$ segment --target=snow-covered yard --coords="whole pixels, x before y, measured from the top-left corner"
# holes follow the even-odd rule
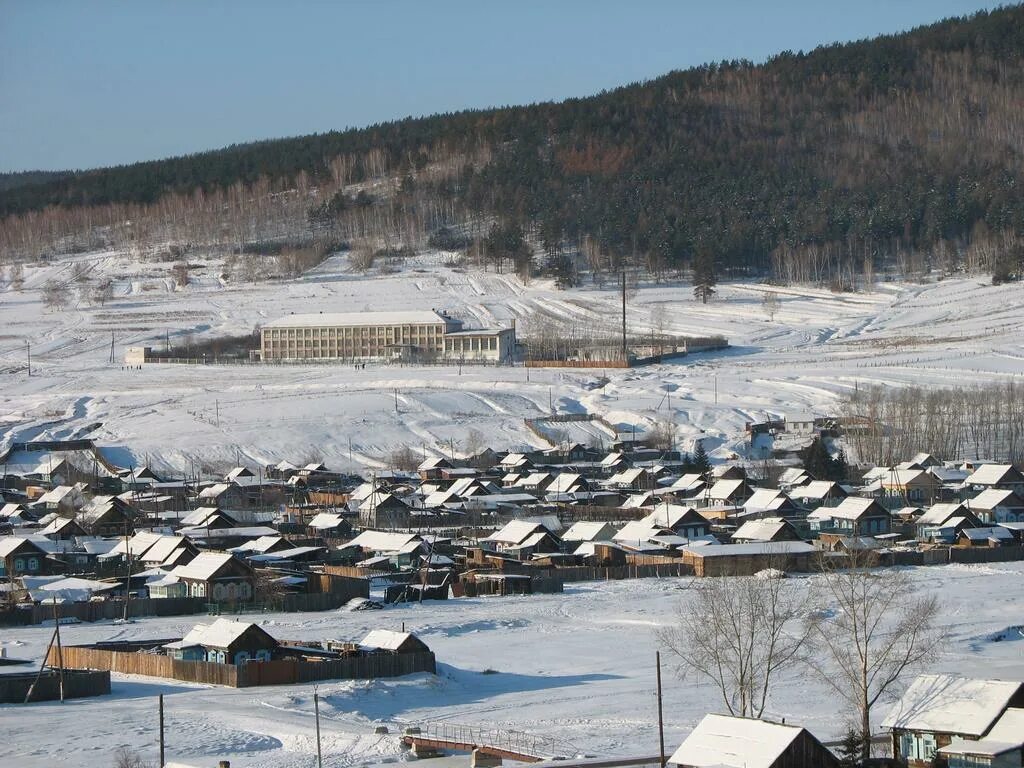
[[[247,616],[281,639],[359,639],[371,628],[406,628],[418,634],[437,654],[440,673],[394,680],[327,683],[320,685],[325,765],[351,766],[404,759],[395,734],[402,725],[441,721],[529,731],[567,743],[588,754],[655,754],[657,749],[654,655],[657,645],[654,628],[670,620],[678,602],[687,600],[687,579],[652,579],[572,585],[563,595],[462,599],[388,608],[383,611]],[[164,693],[168,727],[168,757],[203,765],[222,757],[243,768],[303,768],[316,764],[311,685],[240,689],[195,687],[152,679],[114,675],[112,697],[0,708],[0,764],[31,768],[52,766],[55,754],[65,766],[110,766],[114,752],[123,745],[155,758],[157,733],[156,693]],[[911,568],[915,594],[938,593],[942,603],[941,621],[949,634],[942,651],[926,665],[928,671],[1007,679],[1024,678],[1024,635],[1007,629],[1024,623],[1024,564]],[[845,723],[839,704],[808,674],[792,672],[775,689],[767,714],[806,725],[824,739],[840,735]],[[666,743],[673,749],[706,712],[723,709],[712,688],[677,681],[666,668]],[[86,643],[100,640],[180,636],[204,616],[141,620],[134,624],[68,625],[61,631],[65,644]],[[38,627],[3,630],[0,641],[12,657],[39,659],[53,630]],[[794,578],[792,588],[807,589],[816,577]],[[391,736],[374,735],[374,724],[391,725]]]

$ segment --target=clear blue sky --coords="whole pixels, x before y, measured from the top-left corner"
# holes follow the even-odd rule
[[[529,0],[422,0],[330,2],[315,0],[164,0],[0,0],[0,170],[84,168],[158,158],[253,140],[360,126],[405,116],[581,96],[713,60],[743,58],[759,61],[782,49],[808,50],[819,44],[892,32],[995,5],[967,0]]]

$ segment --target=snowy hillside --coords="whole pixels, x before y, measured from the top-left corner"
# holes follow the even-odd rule
[[[343,256],[332,257],[302,278],[284,282],[228,284],[220,278],[218,262],[194,267],[189,286],[176,290],[167,264],[137,261],[124,254],[105,251],[42,267],[27,267],[22,291],[0,282],[0,445],[31,438],[89,436],[103,444],[128,446],[138,462],[181,471],[193,461],[209,465],[317,457],[338,468],[384,466],[391,451],[407,445],[419,453],[459,452],[473,428],[496,448],[539,444],[522,420],[550,412],[589,412],[638,430],[672,420],[683,448],[703,433],[722,455],[743,451],[743,423],[794,412],[828,413],[842,393],[870,383],[956,385],[1003,379],[1024,372],[1024,292],[1016,285],[993,287],[981,279],[952,279],[920,285],[881,284],[869,293],[835,294],[825,290],[769,287],[752,283],[721,285],[715,301],[701,306],[686,284],[641,285],[629,298],[628,321],[631,334],[656,326],[667,333],[726,335],[732,349],[631,371],[531,370],[515,368],[435,367],[372,366],[356,371],[345,365],[231,366],[153,366],[126,372],[120,363],[124,347],[248,332],[261,323],[288,313],[428,308],[447,309],[471,325],[517,324],[521,335],[543,323],[568,322],[611,329],[618,322],[619,296],[614,286],[561,291],[545,280],[523,285],[516,276],[451,267],[446,254],[434,253],[403,261],[395,274],[355,272]],[[102,306],[79,300],[62,310],[45,309],[40,290],[48,280],[64,281],[73,294],[76,262],[86,282],[112,278],[114,298]],[[583,441],[609,440],[610,434],[595,425],[571,430],[570,438]],[[771,321],[761,304],[766,289],[778,293],[779,309]],[[26,340],[31,345],[32,377],[26,375]],[[117,363],[108,363],[112,333]],[[610,382],[596,386],[603,372]]]

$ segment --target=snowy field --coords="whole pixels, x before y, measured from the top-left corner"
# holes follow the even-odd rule
[[[325,766],[356,766],[407,759],[394,735],[405,725],[439,721],[527,731],[552,738],[589,755],[657,754],[654,658],[657,626],[669,622],[677,605],[686,601],[688,579],[672,578],[571,585],[563,595],[465,599],[387,608],[383,611],[261,615],[250,617],[281,639],[358,639],[371,628],[409,629],[420,635],[438,655],[439,676],[419,675],[396,680],[325,683],[320,685]],[[0,706],[0,766],[50,768],[57,754],[63,767],[108,766],[118,747],[129,746],[151,760],[156,758],[157,694],[165,694],[169,758],[204,766],[224,757],[240,768],[311,768],[315,763],[312,685],[235,689],[178,685],[157,679],[114,675],[112,696],[57,703]],[[927,671],[1006,679],[1024,678],[1024,636],[1003,630],[1024,624],[1024,563],[985,566],[947,566],[910,569],[915,594],[935,593],[941,597],[941,621],[949,633],[942,652],[928,662]],[[839,736],[845,723],[839,706],[820,683],[792,672],[777,687],[766,714],[806,725],[823,740]],[[712,689],[679,681],[665,668],[666,748],[673,749],[706,712],[723,709]],[[180,636],[203,616],[142,620],[132,625],[67,625],[62,632],[64,643],[86,643],[100,640]],[[11,657],[40,659],[53,629],[37,627],[2,631],[0,641]],[[794,578],[794,589],[808,589],[816,577]],[[373,735],[376,724],[388,724],[391,736]]]
[[[221,467],[242,463],[320,458],[334,468],[386,467],[389,454],[404,445],[428,455],[464,448],[469,431],[477,428],[496,449],[541,444],[522,422],[550,412],[591,412],[641,430],[658,422],[675,422],[680,446],[691,448],[694,437],[707,436],[720,457],[742,452],[744,423],[806,410],[826,415],[846,391],[869,384],[963,385],[1024,374],[1024,291],[1014,285],[991,287],[987,280],[958,278],[918,285],[878,284],[872,292],[847,294],[798,287],[774,288],[752,283],[721,285],[713,303],[699,305],[687,284],[644,284],[629,299],[628,321],[631,334],[662,325],[667,333],[726,335],[733,349],[640,369],[606,372],[609,384],[596,389],[602,370],[531,370],[511,368],[373,366],[357,371],[345,365],[235,366],[150,366],[134,372],[108,362],[112,332],[119,362],[127,345],[162,346],[166,335],[173,340],[250,332],[256,325],[288,313],[433,308],[446,309],[473,325],[510,324],[515,318],[520,331],[552,319],[612,329],[618,321],[619,297],[614,286],[559,291],[547,280],[524,285],[515,276],[451,268],[444,254],[429,254],[404,261],[396,274],[353,272],[344,256],[332,257],[299,280],[225,285],[215,262],[194,271],[191,285],[176,291],[166,265],[135,261],[117,252],[73,257],[85,264],[88,279],[113,278],[115,297],[103,307],[75,301],[65,310],[45,310],[38,289],[51,278],[71,282],[74,261],[27,268],[22,292],[0,281],[0,448],[15,440],[85,436],[132,451],[134,461],[170,471],[184,471],[192,463]],[[781,308],[771,321],[761,306],[765,289],[777,292]],[[597,426],[569,434],[575,440],[608,440]],[[32,377],[26,376],[26,341],[32,345]]]

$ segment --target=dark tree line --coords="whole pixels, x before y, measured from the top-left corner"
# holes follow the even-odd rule
[[[980,231],[1003,242],[1024,232],[1024,170],[1018,108],[1024,97],[1024,6],[1015,6],[856,43],[825,46],[808,53],[784,51],[761,66],[739,60],[706,65],[583,99],[403,120],[362,129],[255,143],[165,160],[69,174],[0,190],[0,216],[16,216],[53,207],[156,204],[169,195],[211,194],[261,184],[274,189],[327,187],[329,195],[310,205],[304,226],[327,227],[340,216],[367,218],[384,203],[351,187],[369,179],[390,178],[396,182],[384,220],[499,220],[544,244],[546,266],[568,283],[574,276],[558,244],[593,241],[612,267],[627,259],[651,272],[693,265],[701,275],[698,298],[708,299],[716,275],[774,272],[796,279],[833,280],[853,271],[869,273],[876,261],[903,259],[908,265],[939,249],[963,251]],[[1017,253],[988,265],[1004,280],[1021,276]],[[528,266],[507,237],[491,242],[518,271]],[[430,173],[452,156],[465,159],[442,173]]]

